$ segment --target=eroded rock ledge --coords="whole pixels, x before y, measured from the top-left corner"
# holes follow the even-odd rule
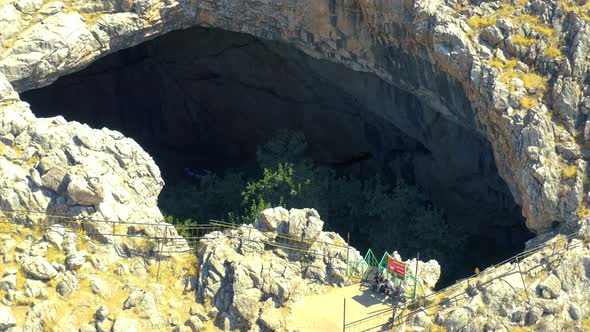
[[[233,1],[63,1],[22,0],[6,2],[0,9],[0,69],[19,92],[49,84],[60,76],[80,69],[102,55],[131,46],[171,30],[191,26],[214,27],[253,34],[258,37],[291,43],[310,55],[344,64],[355,70],[375,73],[384,80],[418,96],[421,100],[451,120],[466,126],[478,128],[492,143],[498,168],[527,219],[528,227],[538,232],[548,230],[555,220],[577,228],[580,217],[586,215],[586,114],[590,105],[589,92],[586,86],[589,31],[587,6],[575,3],[532,1],[527,3],[489,2],[476,5],[467,2],[342,0],[338,1]],[[456,89],[463,90],[472,104],[467,108],[454,98]]]

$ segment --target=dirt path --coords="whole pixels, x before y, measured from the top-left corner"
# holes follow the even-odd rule
[[[346,298],[346,322],[350,323],[374,314],[380,313],[391,308],[391,305],[383,300],[384,295],[375,293],[364,287],[361,291],[358,285],[352,285],[341,288],[331,288],[325,293],[306,297],[294,304],[291,310],[292,313],[287,320],[287,328],[303,332],[323,332],[342,331],[343,323],[343,299]],[[361,331],[380,331],[380,328],[372,329],[359,327],[350,330]],[[389,316],[382,316],[383,321],[387,321]]]

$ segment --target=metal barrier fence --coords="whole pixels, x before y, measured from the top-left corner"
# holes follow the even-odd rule
[[[463,280],[426,296],[419,297],[405,304],[403,308],[393,307],[385,311],[364,318],[356,321],[348,322],[344,322],[343,331],[377,331],[378,328],[382,328],[387,324],[388,329],[402,324],[406,319],[420,311],[428,312],[431,309],[438,308],[443,305],[455,302],[459,300],[463,297],[469,297],[468,293],[472,286],[476,286],[480,290],[485,288],[493,282],[511,274],[516,273],[520,274],[523,284],[526,297],[528,303],[532,304],[530,300],[523,274],[530,272],[540,267],[551,267],[554,262],[561,262],[562,254],[568,251],[588,244],[589,240],[585,239],[579,241],[572,246],[571,241],[581,233],[579,231],[574,233],[525,251],[511,257]],[[522,271],[520,262],[524,259],[553,247],[551,254],[543,257],[540,263],[526,271]],[[483,279],[488,275],[496,271],[496,269],[509,263],[514,264],[511,268],[481,284],[473,283],[478,279]],[[417,308],[404,313],[404,308]],[[402,309],[399,315],[394,315],[398,309]],[[451,297],[443,296],[446,294],[453,294]]]
[[[161,260],[166,258],[172,254],[194,254],[201,240],[212,240],[216,238],[237,239],[241,241],[263,244],[267,248],[284,250],[289,258],[301,260],[310,260],[316,257],[322,257],[326,256],[323,252],[319,252],[314,245],[320,245],[331,250],[331,258],[336,251],[346,256],[347,263],[346,272],[349,277],[364,272],[356,266],[348,266],[349,245],[333,243],[322,241],[312,241],[301,238],[290,237],[276,232],[262,232],[266,237],[258,238],[252,236],[253,230],[259,231],[251,225],[238,225],[216,220],[211,220],[206,224],[172,225],[167,223],[145,222],[127,222],[100,220],[75,216],[54,214],[38,211],[12,210],[0,209],[0,223],[26,226],[40,229],[44,232],[52,226],[58,224],[67,229],[76,230],[82,230],[91,238],[126,238],[150,240],[153,244],[148,252],[134,251],[126,254],[119,252],[120,256],[148,256],[158,259],[158,272]],[[174,235],[173,228],[179,233],[190,235],[188,236]],[[239,228],[243,232],[235,232],[231,233]],[[97,231],[99,227],[101,231]]]

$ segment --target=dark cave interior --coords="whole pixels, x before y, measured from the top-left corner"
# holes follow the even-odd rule
[[[419,187],[436,207],[443,209],[449,225],[461,225],[467,234],[466,250],[456,254],[465,264],[464,270],[448,277],[452,279],[470,274],[476,266],[481,268],[499,261],[523,249],[525,241],[532,237],[508,188],[497,172],[491,147],[485,137],[472,126],[451,121],[414,95],[384,81],[372,74],[354,71],[342,65],[312,58],[290,45],[258,39],[248,35],[213,29],[193,28],[173,32],[142,44],[104,57],[83,70],[63,77],[48,87],[21,93],[21,98],[31,104],[33,112],[40,117],[61,115],[70,121],[75,120],[96,128],[106,127],[117,130],[139,142],[160,166],[167,188],[179,183],[192,181],[188,173],[209,170],[220,174],[228,169],[247,168],[256,159],[256,147],[270,139],[278,130],[287,129],[303,132],[309,143],[306,154],[315,164],[333,167],[339,174],[363,177],[381,172],[390,181],[402,179]],[[362,253],[369,248],[359,247]]]

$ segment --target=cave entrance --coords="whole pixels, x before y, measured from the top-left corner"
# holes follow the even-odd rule
[[[483,268],[522,250],[526,240],[532,237],[506,185],[497,172],[490,144],[473,126],[451,121],[415,96],[392,85],[371,74],[353,71],[342,65],[312,58],[290,45],[258,39],[249,35],[213,29],[195,28],[170,33],[137,46],[104,57],[82,71],[61,78],[50,86],[21,93],[21,98],[29,103],[38,117],[61,116],[98,128],[109,127],[137,140],[154,158],[161,169],[166,184],[163,195],[209,171],[220,174],[230,169],[247,170],[256,162],[256,148],[271,139],[279,130],[286,129],[302,132],[308,143],[305,154],[314,164],[332,168],[337,174],[365,178],[381,173],[387,182],[404,181],[418,187],[435,207],[443,210],[445,222],[450,228],[459,227],[465,235],[465,245],[444,262],[440,286],[471,274],[475,267]],[[365,252],[370,245],[361,231],[370,221],[363,220],[350,227],[352,245]],[[415,232],[412,240],[424,247],[431,245],[431,240]],[[451,271],[444,268],[450,259],[461,263]],[[469,112],[469,102],[458,90],[457,95]],[[402,252],[406,257],[416,253]],[[396,250],[393,242],[389,250]]]

